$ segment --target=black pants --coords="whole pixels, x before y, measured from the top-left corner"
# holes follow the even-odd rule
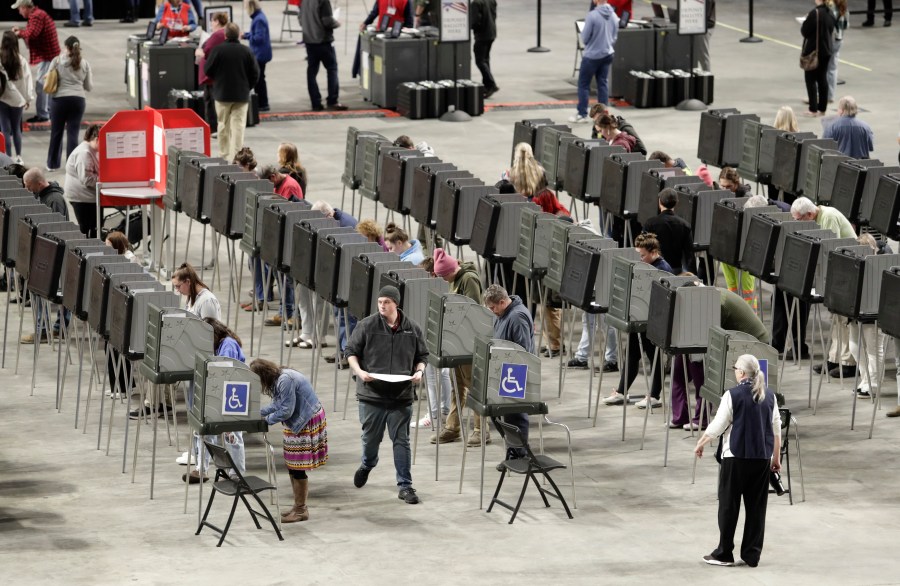
[[[339,90],[338,69],[335,51],[332,43],[306,44],[306,47],[308,56],[307,71],[307,82],[309,95],[313,108],[318,108],[322,106],[322,99],[316,79],[321,65],[325,67],[327,78],[327,92],[326,103],[331,106],[338,103]]]
[[[259,69],[259,76],[258,81],[255,87],[256,94],[258,95],[259,105],[259,109],[264,109],[269,108],[269,103],[265,73],[266,63],[257,61]]]
[[[720,534],[719,545],[711,555],[721,561],[733,562],[734,536],[740,512],[741,499],[743,499],[745,514],[745,520],[740,552],[741,558],[751,566],[758,564],[763,546],[770,470],[770,461],[766,459],[745,459],[732,457],[723,459],[720,471],[718,494],[718,522]]]
[[[889,22],[892,20],[893,4],[893,0],[881,0],[884,8],[884,16],[885,22]],[[875,12],[876,0],[868,0],[867,11],[867,21],[873,21]]]
[[[70,202],[77,222],[81,231],[89,238],[97,238],[97,204],[88,202]]]
[[[629,389],[637,375],[638,367],[641,357],[640,349],[642,343],[644,352],[648,359],[648,366],[652,369],[653,358],[656,347],[650,342],[645,333],[630,333],[628,337],[628,356],[627,367],[621,371],[619,385],[617,392],[624,394],[626,389]],[[660,399],[662,384],[662,372],[665,362],[664,356],[660,352],[659,362],[651,379],[650,397]]]
[[[828,91],[827,74],[828,65],[830,58],[820,54],[817,69],[810,71],[805,71],[804,75],[809,103],[809,111],[814,112],[825,113],[827,108]]]
[[[474,42],[473,51],[476,66],[482,74],[484,90],[491,91],[497,88],[497,86],[491,72],[490,65],[490,53],[493,40],[485,40],[481,41],[476,39]]]
[[[528,443],[530,421],[528,415],[524,413],[511,413],[502,416],[504,423],[516,427],[520,434],[524,443]],[[507,447],[506,459],[524,458],[528,452],[523,448],[517,448]],[[497,425],[496,420],[494,420],[495,426],[499,432],[501,431]]]
[[[61,156],[63,131],[66,131],[66,159],[78,145],[80,140],[79,134],[86,103],[85,98],[74,96],[50,97],[50,113],[51,131],[47,162],[47,167],[51,169],[59,169],[61,165]]]
[[[788,312],[793,301],[793,296],[787,294],[787,306],[785,305],[784,296],[780,290],[776,289],[773,295],[773,319],[772,346],[780,352],[784,351],[788,328]],[[790,326],[794,341],[799,341],[801,356],[807,354],[809,350],[805,338],[810,308],[810,304],[798,300],[796,311],[799,311],[800,319],[800,332],[797,331],[797,318],[795,313]]]
[[[217,132],[218,122],[214,99],[212,93],[212,84],[203,84],[203,98],[206,121],[209,125],[211,134]]]

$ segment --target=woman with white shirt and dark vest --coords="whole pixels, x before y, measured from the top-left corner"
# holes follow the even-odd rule
[[[738,357],[733,368],[738,385],[723,393],[715,418],[699,440],[694,450],[697,457],[702,457],[705,446],[717,437],[722,436],[717,457],[721,463],[718,491],[719,508],[718,513],[720,540],[717,548],[702,559],[711,565],[734,566],[734,536],[743,497],[746,516],[741,546],[741,558],[748,566],[757,567],[763,544],[770,472],[780,472],[781,418],[774,393],[768,390],[758,360],[752,355],[746,354]]]

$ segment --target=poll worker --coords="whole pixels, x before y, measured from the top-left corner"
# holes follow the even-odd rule
[[[494,284],[486,289],[483,295],[483,303],[495,316],[493,327],[493,338],[510,341],[524,348],[527,352],[534,353],[534,324],[530,313],[519,296],[515,295],[510,296],[502,286]],[[509,413],[503,416],[504,422],[517,428],[523,440],[527,444],[529,432],[529,416],[524,413]],[[508,445],[505,460],[515,459],[525,457],[526,453],[525,448],[512,448]],[[503,471],[502,463],[496,469]]]
[[[387,16],[387,22],[383,30],[390,30],[397,22],[401,23],[404,28],[412,28],[414,24],[413,4],[413,0],[375,0],[372,8],[364,21],[359,26],[360,32],[364,31],[368,25],[375,23],[376,28],[380,28],[383,21]]]
[[[474,263],[468,262],[461,263],[439,247],[433,251],[434,274],[449,283],[449,293],[467,296],[478,304],[482,303],[482,284]],[[472,364],[465,364],[455,367],[455,371],[458,400],[455,395],[451,401],[451,405],[445,426],[441,431],[439,438],[436,434],[431,437],[431,443],[446,443],[458,441],[462,438],[462,417],[457,408],[457,400],[464,410],[472,380]],[[481,446],[482,418],[473,412],[474,430],[467,442],[473,446]],[[489,429],[485,429],[486,444],[491,442]]]
[[[189,35],[197,26],[197,21],[190,5],[182,0],[165,0],[158,8],[155,20],[157,24],[157,28],[168,28],[170,38],[185,37]]]
[[[721,463],[718,487],[718,504],[719,544],[713,552],[702,558],[709,565],[734,566],[734,534],[740,512],[742,498],[746,515],[739,557],[750,567],[756,567],[759,563],[763,545],[770,473],[781,471],[781,418],[774,393],[767,389],[758,361],[753,355],[745,354],[738,357],[733,368],[737,385],[724,393],[715,418],[697,443],[694,452],[698,458],[703,456],[705,446],[717,437],[722,436],[716,457]]]
[[[388,285],[379,290],[377,300],[378,312],[360,321],[351,336],[347,349],[348,362],[357,379],[357,393],[360,421],[362,425],[362,461],[354,476],[353,483],[358,489],[365,485],[371,471],[378,463],[378,451],[386,427],[393,445],[393,457],[399,491],[398,498],[408,504],[416,504],[420,502],[412,483],[409,431],[416,385],[422,380],[428,355],[422,330],[399,309],[400,293],[396,287]],[[384,380],[383,375],[403,377],[398,381]]]
[[[801,197],[793,202],[791,209],[792,217],[796,220],[814,220],[822,229],[829,229],[841,238],[857,238],[856,232],[847,218],[838,210],[832,207],[824,206],[818,206],[806,197]],[[856,370],[856,362],[850,350],[850,333],[847,318],[840,316],[832,316],[831,345],[829,351],[827,368],[830,376],[837,378],[842,376],[846,378],[855,376]],[[817,373],[821,373],[821,364],[813,368]],[[801,328],[805,330],[805,324],[801,324]],[[777,335],[773,331],[773,339]]]

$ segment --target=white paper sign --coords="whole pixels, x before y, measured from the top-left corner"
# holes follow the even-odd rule
[[[108,159],[131,158],[141,158],[146,156],[146,141],[147,139],[145,131],[127,131],[125,132],[110,132],[106,134],[106,155]]]
[[[677,29],[679,35],[693,35],[706,34],[707,30],[706,0],[679,0],[678,5],[678,25]]]
[[[470,39],[469,32],[469,0],[441,0],[440,29],[440,42],[468,42]]]
[[[165,133],[167,146],[174,146],[182,150],[198,152],[205,152],[204,146],[204,135],[203,128],[199,127],[191,127],[189,128],[176,128],[166,129]]]

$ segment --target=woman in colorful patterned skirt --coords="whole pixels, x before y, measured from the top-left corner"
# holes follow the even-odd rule
[[[272,397],[272,402],[261,410],[262,417],[271,425],[281,422],[284,426],[283,435],[284,458],[290,474],[294,498],[294,507],[281,515],[283,524],[308,520],[309,514],[306,502],[308,494],[308,483],[307,470],[318,468],[326,463],[328,456],[326,415],[320,401],[307,378],[295,370],[280,367],[273,362],[263,359],[255,359],[249,367],[261,378],[262,392]]]

